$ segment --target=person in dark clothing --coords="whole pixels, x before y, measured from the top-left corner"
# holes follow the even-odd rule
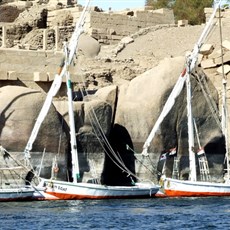
[[[34,176],[34,171],[32,168],[27,174],[25,178],[25,185],[31,185],[31,182]]]

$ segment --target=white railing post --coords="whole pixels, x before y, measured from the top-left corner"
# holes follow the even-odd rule
[[[47,50],[47,29],[44,29],[43,32],[43,50]]]
[[[58,51],[59,47],[58,48],[59,34],[59,28],[57,25],[55,28],[55,50]]]
[[[6,27],[4,26],[2,26],[2,46],[0,47],[5,48],[6,46]]]

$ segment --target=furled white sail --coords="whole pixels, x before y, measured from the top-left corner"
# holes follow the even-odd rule
[[[80,176],[79,163],[78,158],[77,145],[76,136],[75,125],[73,108],[72,93],[72,89],[70,75],[68,69],[69,71],[69,66],[72,62],[75,53],[76,53],[78,45],[79,38],[84,29],[84,25],[86,17],[86,14],[88,10],[90,2],[90,0],[87,0],[87,2],[82,13],[73,33],[68,45],[68,49],[66,46],[64,47],[65,55],[65,65],[66,69],[65,73],[67,90],[69,114],[70,133],[71,141],[70,139],[71,145],[72,167],[72,172],[73,182],[77,183]]]
[[[83,12],[82,12],[77,24],[76,23],[75,29],[72,35],[68,45],[69,54],[68,55],[68,64],[71,64],[74,56],[76,52],[77,46],[78,48],[78,43],[80,35],[81,35],[84,30],[84,26],[87,13],[86,15],[86,13],[88,10],[90,4],[90,0],[88,0],[84,8]]]
[[[215,17],[217,10],[221,4],[221,0],[220,0],[218,4],[216,4],[216,5],[213,12],[200,37],[197,43],[195,44],[193,49],[191,53],[187,58],[186,69],[181,74],[172,91],[160,115],[155,124],[146,141],[143,146],[143,149],[142,154],[144,155],[148,155],[148,148],[156,133],[156,132],[159,128],[162,122],[167,115],[171,109],[175,102],[176,97],[179,95],[183,88],[186,77],[185,73],[187,72],[189,75],[195,67],[198,57],[199,51],[204,42],[211,30],[214,24],[213,20]]]
[[[183,71],[177,81],[170,95],[167,100],[163,109],[154,126],[145,143],[143,147],[143,151],[142,154],[144,155],[148,155],[147,151],[149,146],[157,131],[159,129],[162,122],[169,112],[173,106],[175,102],[176,99],[181,92],[183,88],[185,81],[186,77],[184,76],[185,72],[186,71]]]
[[[30,152],[32,148],[34,142],[36,138],[41,125],[45,118],[48,112],[52,102],[53,97],[56,95],[60,88],[62,81],[63,76],[65,76],[67,71],[67,67],[72,63],[75,52],[76,53],[78,45],[79,38],[81,34],[83,31],[83,26],[85,22],[86,14],[87,11],[89,6],[90,0],[87,0],[87,3],[85,7],[77,24],[76,24],[74,32],[71,37],[68,47],[68,55],[67,55],[61,72],[60,75],[56,74],[52,85],[47,95],[46,99],[40,112],[29,139],[25,149],[24,151],[25,159],[29,160],[30,156]]]
[[[62,81],[62,77],[64,73],[63,71],[60,75],[56,74],[54,80],[50,89],[48,93],[45,101],[37,119],[32,131],[29,139],[26,146],[25,151],[24,149],[25,158],[28,159],[30,158],[30,153],[29,153],[32,148],[34,142],[36,138],[41,125],[45,118],[48,112],[52,102],[53,97],[56,95],[60,88]]]

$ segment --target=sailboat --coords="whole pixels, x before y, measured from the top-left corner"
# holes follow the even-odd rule
[[[193,116],[191,104],[192,98],[191,92],[191,88],[190,75],[195,67],[198,58],[198,54],[201,47],[205,39],[208,35],[213,25],[213,20],[216,14],[218,9],[220,10],[221,0],[215,6],[213,13],[205,27],[203,32],[201,36],[190,55],[187,57],[186,66],[180,75],[178,80],[171,93],[159,117],[154,126],[143,147],[143,154],[146,155],[148,154],[148,148],[158,129],[160,125],[169,112],[173,106],[177,97],[181,92],[186,83],[187,97],[187,110],[188,138],[189,167],[189,175],[188,179],[184,180],[177,178],[169,178],[163,173],[160,180],[160,184],[162,185],[164,193],[170,197],[186,197],[193,196],[191,197],[210,196],[230,196],[230,180],[229,159],[228,152],[229,154],[228,145],[227,120],[226,97],[226,88],[227,80],[225,77],[223,80],[223,92],[222,126],[222,132],[225,138],[226,160],[227,167],[226,174],[223,178],[224,182],[200,181],[197,180],[196,162],[196,155],[194,151],[194,135],[195,125],[193,120]],[[201,150],[199,154],[204,156],[202,164],[203,168],[199,170],[205,170],[207,175],[206,179],[210,178],[208,175],[209,171],[208,166],[204,151]]]
[[[150,181],[144,182],[135,182],[131,185],[127,186],[111,186],[94,182],[95,183],[86,183],[81,182],[79,166],[77,144],[76,137],[75,124],[73,110],[73,104],[71,82],[69,68],[77,49],[78,40],[80,35],[83,31],[83,27],[90,0],[88,0],[70,40],[68,45],[66,42],[64,45],[65,60],[60,74],[57,74],[52,85],[33,129],[31,135],[24,151],[26,160],[30,162],[30,152],[39,130],[40,126],[46,115],[52,102],[52,98],[55,96],[59,89],[62,81],[62,77],[66,76],[66,82],[68,101],[68,107],[70,131],[72,164],[72,181],[65,181],[57,180],[53,176],[51,179],[39,178],[40,182],[37,188],[40,192],[35,194],[34,199],[44,200],[57,199],[67,200],[68,199],[90,199],[133,198],[147,198],[154,197],[159,190],[159,186]],[[128,174],[133,174],[125,166],[121,169],[128,172]],[[56,163],[54,162],[53,166],[55,167]],[[102,134],[103,138],[107,138]]]
[[[1,178],[0,189],[0,202],[17,201],[21,201],[32,200],[34,195],[35,189],[35,188],[31,186],[27,180],[28,178],[29,180],[29,174],[30,170],[27,168],[12,156],[6,149],[1,146],[0,147],[0,154],[2,159],[1,161],[0,174]],[[2,163],[5,163],[3,168]],[[19,177],[21,180],[17,179]]]

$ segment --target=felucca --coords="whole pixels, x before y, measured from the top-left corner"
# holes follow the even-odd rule
[[[34,192],[37,190],[32,186],[30,185],[29,181],[26,180],[29,179],[30,171],[30,169],[26,167],[19,161],[14,158],[6,149],[1,146],[0,147],[0,157],[1,161],[0,174],[1,179],[0,188],[0,202],[17,201],[23,201],[32,200],[33,198]]]
[[[186,197],[191,196],[195,197],[202,196],[230,196],[230,185],[229,152],[228,144],[227,121],[226,91],[227,80],[225,75],[223,79],[223,97],[222,128],[222,132],[225,138],[226,157],[225,158],[227,166],[226,173],[221,183],[208,181],[209,177],[209,171],[207,159],[203,150],[199,151],[199,162],[201,167],[200,170],[203,170],[206,181],[197,181],[196,160],[196,155],[194,151],[194,131],[196,127],[193,120],[193,114],[191,104],[192,98],[190,76],[196,65],[199,51],[205,40],[212,28],[214,19],[218,9],[220,10],[221,0],[215,6],[212,14],[201,35],[201,36],[190,55],[186,59],[186,67],[179,77],[164,107],[151,132],[144,145],[143,150],[144,155],[148,155],[148,148],[160,125],[173,106],[177,97],[181,92],[186,83],[187,97],[187,109],[188,141],[189,167],[189,176],[186,180],[170,178],[163,174],[160,181],[162,185],[165,194],[170,197]],[[173,161],[177,164],[179,162]],[[169,157],[170,153],[167,154]]]
[[[69,68],[75,55],[80,34],[83,32],[83,27],[87,11],[88,11],[90,0],[88,0],[74,31],[68,45],[66,43],[64,47],[65,55],[64,65],[60,74],[61,75],[56,75],[55,79],[48,94],[44,104],[25,149],[25,156],[29,162],[30,157],[30,153],[33,143],[35,140],[41,124],[47,114],[53,98],[59,90],[63,77],[66,77],[66,82],[68,101],[68,107],[70,131],[71,143],[72,169],[72,182],[57,180],[53,178],[50,179],[40,178],[40,183],[37,188],[38,188],[40,192],[36,194],[35,198],[48,200],[53,199],[95,199],[127,198],[147,198],[154,197],[160,187],[149,181],[134,183],[127,186],[110,186],[96,182],[97,180],[93,183],[81,182],[78,157],[74,116],[73,109],[73,103],[71,83]],[[118,167],[129,175],[135,176],[117,157]],[[105,135],[102,134],[104,142],[108,144]],[[100,132],[103,133],[102,129]],[[55,161],[54,166],[55,168]]]

